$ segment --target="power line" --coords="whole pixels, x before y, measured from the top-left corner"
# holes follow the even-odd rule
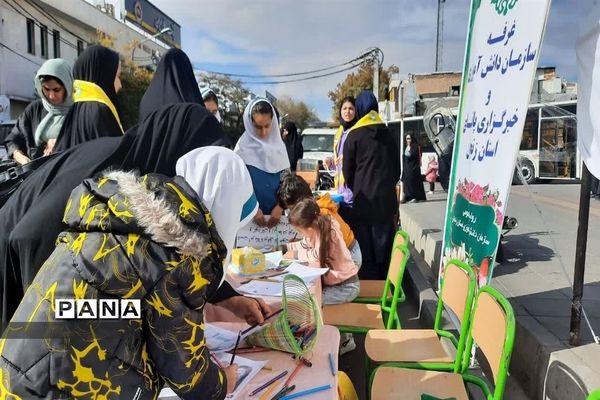
[[[322,68],[309,71],[301,72],[297,72],[284,74],[280,74],[262,75],[240,74],[221,72],[217,71],[205,70],[206,72],[215,74],[228,76],[232,77],[253,78],[271,78],[290,77],[294,76],[307,75],[341,67],[345,65],[351,64],[357,61],[362,60],[374,53],[375,49],[371,49],[358,56],[353,59],[337,65]]]
[[[353,69],[362,64],[363,63],[357,63],[346,68],[336,71],[330,72],[325,74],[315,75],[313,76],[294,79],[278,81],[243,81],[240,83],[247,84],[261,84],[265,85],[285,83],[297,82],[315,79],[329,76],[333,75]]]
[[[26,0],[28,4],[29,4],[35,8],[42,14],[52,21],[54,21],[58,26],[62,28],[69,33],[77,38],[78,39],[87,42],[87,40],[79,36],[70,30],[66,27],[51,14],[38,5],[34,3],[30,0]]]
[[[48,28],[47,27],[47,26],[40,21],[31,14],[26,10],[19,4],[15,3],[20,9],[28,15],[24,14],[20,11],[14,7],[15,6],[7,1],[6,0],[6,4],[7,4],[16,12],[23,17],[27,19],[31,19],[34,23],[37,26],[41,29],[44,27]],[[60,37],[60,41],[70,46],[74,49],[78,49],[76,45],[68,41],[62,37]]]
[[[24,58],[26,60],[39,66],[43,65],[33,60],[32,60],[16,51],[4,44],[5,43],[0,42],[0,46],[1,46],[12,52],[20,57]]]

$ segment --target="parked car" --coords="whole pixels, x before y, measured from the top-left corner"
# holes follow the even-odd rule
[[[318,160],[322,162],[328,157],[333,157],[333,143],[336,130],[334,129],[325,129],[307,128],[302,131],[301,137],[304,150],[304,154],[303,158],[314,159]]]
[[[336,129],[316,128],[305,128],[301,134],[304,151],[303,159],[318,160],[319,174],[319,180],[317,184],[317,189],[322,190],[329,190],[333,185],[333,178],[325,169],[323,163],[325,159],[333,157],[333,143]]]

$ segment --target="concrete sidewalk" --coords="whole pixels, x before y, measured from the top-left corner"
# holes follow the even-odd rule
[[[583,346],[573,349],[569,345],[569,330],[572,274],[574,259],[577,225],[577,207],[579,196],[579,185],[535,185],[530,188],[533,192],[533,201],[525,187],[513,186],[506,215],[518,217],[519,227],[507,235],[504,241],[505,263],[496,265],[492,284],[510,299],[517,318],[517,333],[510,371],[517,379],[529,397],[535,399],[585,399],[585,394],[592,389],[600,387],[600,345],[595,344],[586,323],[582,320],[581,337]],[[446,206],[446,194],[440,189],[425,202],[402,204],[399,209],[402,228],[408,232],[413,246],[413,256],[419,259],[420,268],[410,268],[407,282],[420,297],[421,313],[434,313],[435,298],[423,286],[436,287],[438,268],[442,254],[443,225]],[[600,258],[600,202],[593,200],[590,215],[590,231],[588,236],[587,267],[584,294],[584,306],[596,334],[600,334],[600,270],[597,265]]]

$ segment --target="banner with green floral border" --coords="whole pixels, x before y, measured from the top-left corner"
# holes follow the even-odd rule
[[[551,0],[472,0],[463,73],[450,185],[446,213],[442,261],[440,268],[440,280],[447,260],[455,258],[465,261],[476,270],[479,286],[488,283],[492,276],[495,257],[523,129],[532,86],[536,73],[542,39]]]

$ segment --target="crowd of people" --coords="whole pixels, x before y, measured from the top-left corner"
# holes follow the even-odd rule
[[[285,256],[330,269],[323,277],[323,303],[334,304],[353,301],[359,293],[359,279],[386,279],[398,207],[396,188],[400,175],[399,152],[391,134],[379,116],[377,99],[369,90],[343,100],[340,106],[340,125],[334,144],[335,189],[343,199],[338,206],[328,193],[315,198],[308,184],[293,171],[304,153],[296,124],[288,121],[281,130],[277,109],[265,98],[254,98],[243,113],[244,131],[234,147],[222,127],[217,94],[212,89],[199,90],[188,55],[176,48],[164,54],[140,103],[138,124],[123,132],[118,99],[121,66],[118,53],[96,44],[85,49],[72,68],[61,58],[44,62],[33,81],[40,98],[27,107],[6,142],[9,156],[20,165],[50,155],[15,191],[0,208],[4,230],[0,231],[0,314],[3,334],[0,344],[0,375],[8,393],[25,398],[59,398],[117,393],[120,398],[154,398],[165,382],[182,398],[224,398],[235,385],[236,365],[221,368],[211,360],[207,347],[184,344],[196,332],[202,332],[204,304],[220,304],[251,324],[261,323],[272,310],[262,301],[240,296],[224,278],[238,229],[251,221],[263,227],[276,227],[285,212],[302,239],[285,245]],[[106,325],[97,321],[69,320],[55,325],[54,300],[58,298],[141,299],[143,319],[135,324],[121,319]],[[351,334],[341,340],[346,351],[355,347]],[[31,323],[41,323],[44,333],[28,331]],[[405,158],[418,153],[415,147],[408,146]],[[415,178],[407,173],[402,182]]]

